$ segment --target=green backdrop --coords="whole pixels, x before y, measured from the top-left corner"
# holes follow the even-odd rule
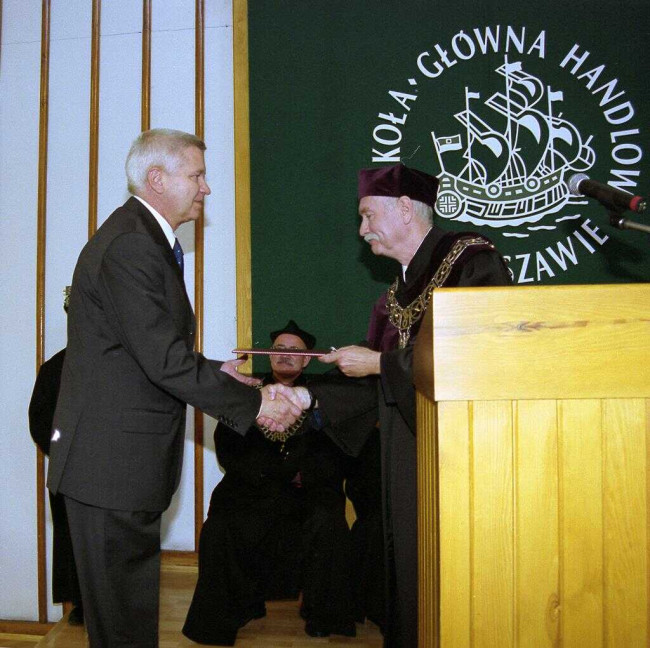
[[[567,197],[564,181],[578,171],[637,193],[649,192],[646,125],[650,114],[647,44],[650,30],[650,4],[645,0],[624,0],[616,3],[586,2],[502,3],[479,1],[296,0],[249,0],[250,127],[251,131],[253,343],[266,346],[269,331],[282,326],[290,317],[317,336],[319,346],[341,345],[364,339],[370,306],[397,273],[396,262],[374,257],[358,235],[356,185],[357,169],[401,162],[439,176],[445,171],[448,190],[435,222],[448,229],[481,231],[509,258],[515,281],[520,285],[650,281],[650,235],[611,228],[606,211],[596,202]],[[264,360],[254,368],[265,370]]]

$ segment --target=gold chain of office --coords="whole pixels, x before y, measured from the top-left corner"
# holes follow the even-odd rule
[[[299,418],[289,427],[282,431],[272,431],[266,426],[259,425],[257,426],[267,440],[274,442],[280,442],[283,444],[290,438],[296,434],[300,429],[307,415],[308,411],[303,411]],[[261,383],[256,385],[256,389],[260,390],[265,386]]]
[[[467,248],[476,245],[489,245],[492,249],[494,246],[482,237],[465,238],[457,240],[441,263],[434,275],[421,294],[407,306],[401,308],[395,296],[398,286],[398,278],[389,288],[387,294],[387,305],[390,321],[399,331],[399,349],[405,348],[410,338],[411,327],[421,319],[430,302],[434,288],[442,286],[448,278],[454,264]]]
[[[284,443],[299,431],[307,415],[307,412],[303,412],[299,418],[288,428],[283,431],[273,431],[265,426],[258,426],[264,437],[270,441]]]

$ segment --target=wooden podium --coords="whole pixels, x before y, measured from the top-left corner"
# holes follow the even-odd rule
[[[414,379],[418,392],[419,648],[597,647],[648,648],[650,638],[650,284],[618,285],[460,289],[437,289],[417,340],[414,356]]]

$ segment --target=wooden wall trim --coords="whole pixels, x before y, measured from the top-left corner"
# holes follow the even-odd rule
[[[88,238],[93,236],[97,228],[98,192],[97,182],[98,178],[98,149],[99,127],[99,105],[100,43],[101,0],[93,0],[92,9],[91,54],[90,103],[89,166],[89,187],[88,222]]]
[[[195,5],[195,133],[200,139],[204,139],[204,80],[205,24],[204,20],[205,10],[205,0],[196,0]],[[194,307],[196,320],[196,328],[195,347],[200,353],[203,349],[204,305],[204,214],[203,207],[194,229],[195,261]],[[204,477],[203,454],[204,436],[203,413],[195,408],[194,413],[194,504],[195,550],[198,551],[200,533],[203,523],[203,498],[204,494],[203,483]]]
[[[56,623],[46,623],[26,621],[0,621],[0,634],[15,635],[23,635],[44,636],[55,627]],[[45,2],[49,0],[42,0]]]
[[[37,209],[37,248],[36,293],[36,370],[38,371],[44,359],[45,290],[46,232],[47,200],[47,163],[48,141],[49,97],[50,14],[50,0],[42,0],[41,47],[39,131]],[[37,473],[36,477],[37,507],[37,572],[38,594],[38,618],[41,623],[47,622],[46,538],[45,521],[45,470],[43,453],[37,448]]]
[[[191,567],[198,568],[198,552],[196,551],[165,550],[161,552],[161,565],[168,567]]]
[[[247,347],[252,345],[252,290],[251,267],[251,237],[250,160],[249,89],[248,32],[248,19],[247,0],[233,0],[233,57],[234,79],[234,128],[235,150],[235,208],[236,230],[236,284],[237,306],[237,345]],[[244,366],[243,371],[250,371],[252,367],[251,360]]]
[[[150,106],[151,84],[151,28],[152,0],[143,0],[142,48],[141,93],[141,130],[145,131],[150,129]]]

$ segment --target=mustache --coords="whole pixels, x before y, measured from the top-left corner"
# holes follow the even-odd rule
[[[369,243],[370,242],[374,240],[379,240],[379,236],[373,233],[368,233],[363,237],[365,242]]]

